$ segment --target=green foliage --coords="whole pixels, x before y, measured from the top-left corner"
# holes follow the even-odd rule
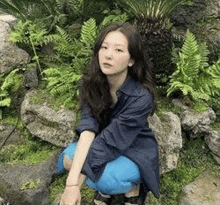
[[[20,188],[20,190],[21,190],[24,191],[22,190],[32,189],[36,189],[39,182],[38,180],[28,180],[28,181],[22,184]]]
[[[104,18],[104,19],[101,23],[99,27],[100,31],[101,30],[112,23],[116,22],[120,22],[123,23],[127,21],[128,19],[128,17],[126,13],[122,13],[124,14],[112,14]]]
[[[187,31],[185,40],[183,46],[181,50],[178,54],[174,55],[174,62],[177,66],[176,71],[172,74],[169,87],[167,91],[168,95],[177,91],[181,91],[184,96],[190,96],[195,102],[199,102],[202,100],[208,101],[215,97],[220,95],[220,60],[213,64],[214,65],[209,65],[207,56],[209,52],[206,45],[204,44],[199,45],[196,40],[194,35],[191,32]]]
[[[183,0],[138,0],[140,1],[132,0],[123,0],[123,1],[128,7],[128,13],[132,13],[135,17],[139,19],[139,18],[150,19],[154,21],[158,21],[165,18],[170,15],[170,14],[175,7],[179,4],[183,2]]]
[[[86,22],[85,21],[83,27],[82,25],[81,36],[81,41],[88,46],[91,47],[95,44],[94,43],[97,33],[97,28],[95,19],[91,18]]]
[[[70,103],[76,103],[76,101],[78,93],[78,82],[81,77],[81,75],[74,73],[72,67],[65,65],[68,67],[62,66],[61,65],[58,67],[52,67],[45,70],[44,72],[46,76],[46,81],[47,79],[48,83],[47,87],[52,95],[59,98],[60,101],[63,101],[63,106],[66,106]]]
[[[10,94],[14,93],[23,85],[23,81],[24,81],[22,77],[18,73],[19,69],[14,69],[16,70],[11,71],[5,78],[0,88],[0,107],[9,107],[11,104],[12,99],[10,95]]]
[[[92,47],[94,43],[96,36],[97,29],[95,19],[89,19],[82,27],[81,36],[80,40],[75,39],[71,39],[71,37],[61,28],[57,27],[58,31],[58,35],[55,36],[56,42],[55,49],[59,52],[58,56],[59,60],[63,58],[61,57],[70,58],[71,61],[70,64],[65,64],[63,63],[56,66],[50,67],[44,71],[48,83],[47,87],[53,96],[58,96],[64,100],[63,106],[65,106],[70,103],[77,99],[78,89],[78,83],[80,79],[86,65],[90,59],[92,52]],[[62,40],[62,43],[57,44]]]
[[[49,34],[48,33],[45,27],[45,26],[37,24],[29,20],[28,20],[24,22],[20,20],[15,26],[13,30],[10,35],[10,40],[15,43],[21,43],[29,45],[31,47],[32,45],[30,41],[30,38],[32,41],[34,46],[44,45],[48,43],[51,39],[45,34]]]
[[[42,161],[47,159],[53,153],[59,149],[55,146],[48,143],[40,140],[41,139],[26,138],[21,144],[17,144],[13,145],[13,144],[6,146],[3,147],[0,153],[0,163],[12,163],[14,164],[23,162],[25,163],[34,164],[42,162]]]
[[[44,25],[49,29],[47,30],[52,30],[54,26],[58,24],[62,24],[63,25],[67,20],[67,19],[66,15],[62,9],[63,9],[62,4],[66,3],[58,0],[9,0],[1,0],[0,2],[0,6],[4,12],[10,14],[23,21],[23,22],[28,21],[35,22],[33,23]]]

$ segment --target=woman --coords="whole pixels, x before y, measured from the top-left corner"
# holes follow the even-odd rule
[[[95,44],[92,61],[88,71],[82,78],[81,93],[82,120],[76,131],[80,136],[79,141],[70,145],[60,156],[59,163],[63,164],[66,169],[70,170],[67,180],[65,189],[60,202],[61,205],[71,205],[80,204],[80,188],[85,180],[88,185],[97,190],[97,196],[95,197],[94,204],[111,204],[112,195],[125,193],[125,204],[141,204],[143,201],[140,196],[144,196],[148,191],[152,191],[155,196],[159,196],[158,149],[156,139],[148,127],[147,118],[149,114],[153,112],[154,104],[154,89],[151,69],[140,36],[132,26],[126,23],[121,25],[117,24],[111,25],[104,30],[99,36]]]

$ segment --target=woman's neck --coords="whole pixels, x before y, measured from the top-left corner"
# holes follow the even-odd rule
[[[126,80],[128,76],[127,73],[127,72],[123,73],[121,75],[117,75],[107,76],[108,81],[110,86],[110,92],[112,93],[116,93],[116,91],[120,89],[120,88]]]

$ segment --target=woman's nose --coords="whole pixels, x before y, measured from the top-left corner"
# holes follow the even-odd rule
[[[108,59],[112,59],[113,55],[112,49],[107,49],[105,55],[106,58]]]

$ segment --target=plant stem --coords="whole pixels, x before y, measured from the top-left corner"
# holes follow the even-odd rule
[[[35,47],[34,46],[33,42],[31,38],[31,35],[29,38],[34,52],[34,56],[37,62],[39,70],[40,70],[40,74],[42,75],[42,71],[38,58]]]

